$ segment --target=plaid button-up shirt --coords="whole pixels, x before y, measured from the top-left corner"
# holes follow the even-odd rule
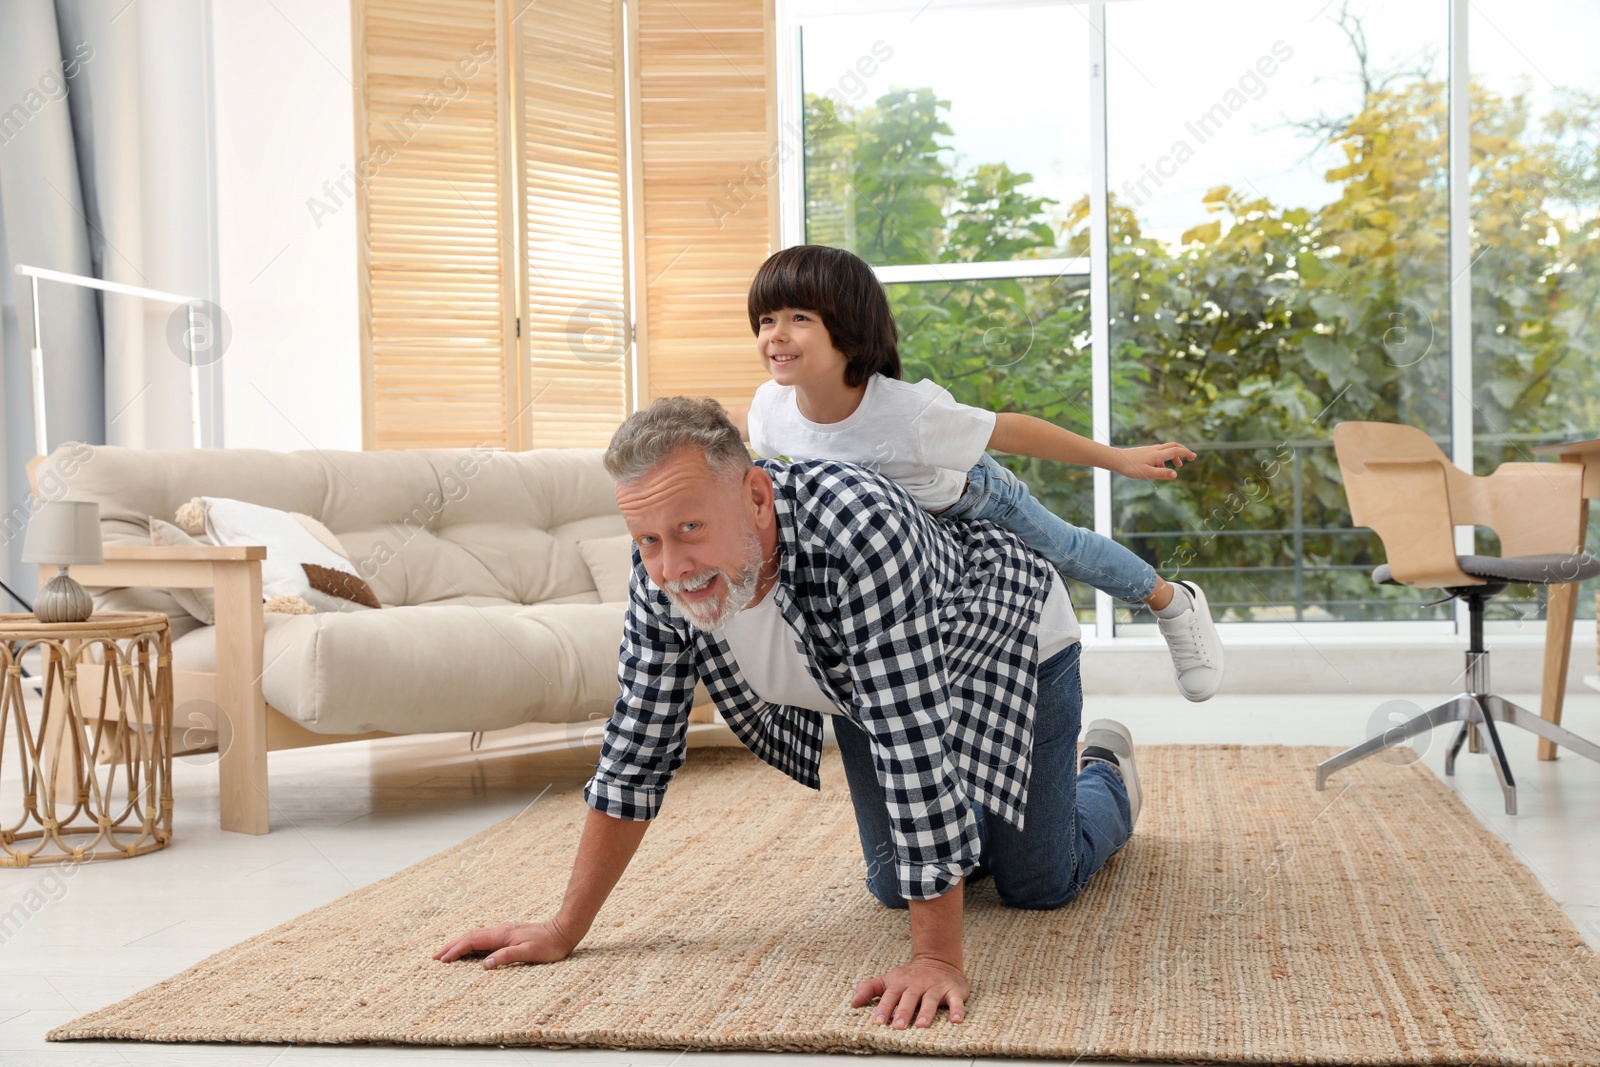
[[[829,459],[788,464],[761,461],[774,483],[780,569],[773,594],[821,691],[868,732],[891,823],[900,893],[906,900],[937,898],[977,866],[980,841],[968,800],[974,800],[1020,829],[1031,765],[1036,676],[1036,625],[1053,580],[1050,566],[1013,535],[990,522],[942,522],[925,513],[901,487],[860,467]],[[762,701],[745,682],[725,641],[693,627],[649,577],[636,550],[619,664],[620,695],[606,727],[598,768],[583,790],[587,804],[609,815],[636,820],[653,818],[686,751],[686,729],[697,679],[702,681],[730,728],[753,753],[802,784],[818,789],[824,717],[816,711]]]

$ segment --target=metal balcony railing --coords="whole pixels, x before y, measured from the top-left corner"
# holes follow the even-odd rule
[[[1292,594],[1286,599],[1209,599],[1214,613],[1219,617],[1231,607],[1261,612],[1292,608],[1294,622],[1308,621],[1308,609],[1321,609],[1331,615],[1370,615],[1379,609],[1395,609],[1404,617],[1451,618],[1451,607],[1423,608],[1424,602],[1437,597],[1417,591],[1415,599],[1377,596],[1355,599],[1326,599],[1307,595],[1307,577],[1343,571],[1370,571],[1368,564],[1307,563],[1305,551],[1307,537],[1353,537],[1375,541],[1377,536],[1365,528],[1309,526],[1305,523],[1305,456],[1309,451],[1333,449],[1333,441],[1326,439],[1303,439],[1284,441],[1226,441],[1195,447],[1202,454],[1213,452],[1273,451],[1288,446],[1293,454],[1286,462],[1290,476],[1290,525],[1267,529],[1245,527],[1215,530],[1119,531],[1113,536],[1136,550],[1144,543],[1168,544],[1228,538],[1285,538],[1290,544],[1291,562],[1284,565],[1184,565],[1182,575],[1292,574]],[[1516,459],[1533,461],[1528,446],[1569,440],[1572,433],[1528,433],[1524,434],[1480,434],[1475,437],[1476,448],[1511,446]],[[1523,618],[1541,618],[1545,602],[1542,587],[1526,586],[1523,596],[1504,595],[1496,599],[1497,607]],[[1449,436],[1436,435],[1432,438],[1449,453]],[[1590,546],[1594,552],[1597,539],[1591,523]],[[1156,559],[1170,558],[1170,552],[1155,551]]]

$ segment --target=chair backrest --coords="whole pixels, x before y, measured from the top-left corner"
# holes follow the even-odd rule
[[[1409,585],[1442,588],[1484,584],[1460,571],[1456,558],[1445,468],[1451,466],[1437,445],[1422,431],[1409,426],[1347,421],[1334,427],[1334,443],[1354,524],[1372,529],[1380,536],[1394,579]]]
[[[1492,529],[1500,538],[1504,556],[1576,552],[1582,547],[1582,473],[1578,465],[1553,463],[1506,463],[1488,477],[1476,477],[1458,469],[1427,434],[1413,427],[1383,423],[1349,422],[1335,426],[1334,441],[1354,522],[1378,532],[1396,581],[1435,588],[1483,583],[1464,574],[1456,563],[1453,525],[1480,525]]]

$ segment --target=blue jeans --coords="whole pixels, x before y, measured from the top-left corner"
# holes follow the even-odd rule
[[[1129,550],[1109,538],[1075,526],[1054,515],[1033,497],[1025,483],[985,453],[968,474],[967,488],[957,502],[936,515],[942,519],[989,520],[1018,535],[1030,549],[1045,557],[1064,578],[1082,581],[1124,601],[1142,602],[1155,590],[1158,579],[1156,569]]]
[[[992,875],[999,899],[1010,907],[1053,910],[1073,901],[1087,882],[1132,835],[1131,814],[1127,790],[1118,772],[1104,762],[1093,762],[1080,773],[1076,767],[1082,700],[1079,667],[1080,645],[1074,644],[1046,660],[1038,669],[1031,771],[1023,810],[1025,830],[1020,831],[972,802],[981,840],[979,866],[967,876],[970,880]],[[867,886],[886,907],[907,908],[909,904],[899,893],[889,815],[865,728],[846,716],[832,716],[867,866]]]

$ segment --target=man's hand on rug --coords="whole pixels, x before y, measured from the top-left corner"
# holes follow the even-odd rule
[[[970,985],[962,969],[936,959],[920,958],[859,983],[851,1007],[862,1007],[879,997],[873,1022],[891,1022],[893,1029],[931,1026],[941,1005],[948,1004],[950,1022],[959,1023],[964,1017],[964,1003],[970,992]]]
[[[506,922],[496,926],[479,928],[455,939],[433,955],[435,960],[450,962],[474,952],[489,952],[482,964],[485,969],[493,969],[507,963],[544,963],[558,961],[569,955],[575,946],[555,923],[520,923]]]

